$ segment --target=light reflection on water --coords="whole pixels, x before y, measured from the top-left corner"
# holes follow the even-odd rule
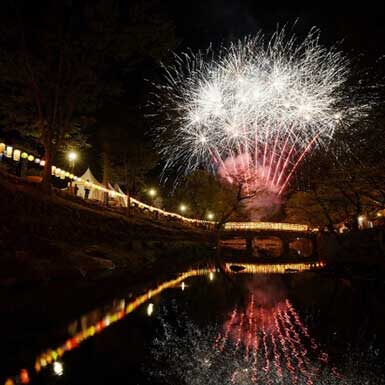
[[[339,385],[376,385],[385,384],[385,376],[376,374],[379,370],[374,356],[369,355],[371,349],[356,356],[356,351],[349,349],[344,353],[337,367],[324,349],[311,334],[292,303],[287,299],[284,293],[265,280],[261,280],[257,286],[250,287],[246,304],[241,303],[232,309],[223,325],[204,326],[194,323],[188,315],[182,316],[176,304],[174,311],[180,319],[177,324],[170,322],[170,309],[165,307],[158,315],[162,327],[157,332],[152,348],[153,368],[144,368],[153,380],[161,378],[164,384],[207,385]]]
[[[111,305],[107,306],[102,309],[97,309],[83,316],[78,320],[70,324],[68,330],[72,336],[58,346],[48,349],[44,352],[36,357],[33,369],[22,369],[17,376],[7,378],[5,385],[12,385],[18,383],[29,383],[31,374],[33,376],[43,370],[52,365],[54,374],[62,375],[64,370],[62,362],[60,360],[64,354],[78,347],[81,343],[98,334],[116,322],[122,319],[153,297],[159,294],[166,289],[180,285],[183,291],[187,285],[183,282],[189,278],[199,276],[207,276],[210,281],[214,280],[216,268],[206,268],[202,269],[193,269],[181,274],[176,278],[167,281],[128,302],[124,299],[114,300]],[[320,264],[301,263],[289,264],[237,264],[227,263],[224,269],[233,274],[240,273],[283,273],[291,271],[302,271],[309,270],[315,267],[320,267]],[[154,306],[151,302],[147,308],[147,313],[150,317],[154,311]],[[236,272],[231,269],[231,265],[237,265],[241,268]]]

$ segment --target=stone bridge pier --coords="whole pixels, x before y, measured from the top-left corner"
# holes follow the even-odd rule
[[[318,257],[317,252],[317,239],[315,234],[274,234],[258,234],[253,233],[249,234],[244,234],[244,237],[246,245],[246,257],[253,257],[257,252],[255,245],[256,241],[261,240],[268,238],[272,238],[279,239],[281,245],[280,250],[280,257],[288,257],[292,254],[291,250],[295,250],[295,247],[290,247],[291,245],[296,243],[296,242],[300,243],[305,241],[310,243],[311,252],[305,255],[301,255],[314,259]],[[228,240],[228,235],[226,237]]]
[[[292,256],[297,257],[304,257],[314,259],[318,258],[317,251],[317,232],[300,230],[300,231],[281,229],[232,229],[228,229],[222,233],[222,245],[227,249],[245,250],[241,253],[249,258],[254,257],[262,257],[266,256],[287,258]]]

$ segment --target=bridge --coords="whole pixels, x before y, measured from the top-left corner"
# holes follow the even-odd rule
[[[317,257],[317,237],[318,229],[307,225],[299,224],[264,222],[227,222],[224,226],[221,238],[221,247],[231,249],[235,249],[242,250],[246,257],[261,256],[267,254],[263,244],[270,241],[270,246],[274,245],[276,250],[279,249],[279,255],[275,256],[285,257],[289,257],[293,252],[302,257],[305,256],[313,259]],[[296,249],[295,244],[302,245],[306,252]]]

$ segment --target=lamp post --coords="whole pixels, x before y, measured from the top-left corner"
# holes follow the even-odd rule
[[[149,188],[147,191],[147,193],[150,198],[151,204],[154,205],[154,200],[157,195],[157,190],[154,188]]]
[[[182,214],[183,214],[187,211],[187,207],[186,205],[182,203],[181,205],[180,203],[179,209]]]
[[[72,151],[70,152],[69,152],[67,157],[69,162],[69,168],[71,173],[74,174],[75,163],[78,157],[77,153],[73,151]],[[69,187],[72,194],[72,179],[70,179],[70,182]]]

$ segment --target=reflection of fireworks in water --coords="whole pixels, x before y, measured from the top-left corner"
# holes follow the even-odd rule
[[[216,337],[213,329],[202,330],[189,321],[178,322],[180,330],[175,330],[162,319],[164,330],[164,337],[156,340],[152,351],[159,368],[152,373],[158,378],[162,378],[164,384],[213,385],[279,384],[298,385],[335,385],[364,383],[369,384],[384,384],[384,378],[377,378],[373,383],[371,378],[359,372],[356,364],[350,363],[347,373],[341,375],[338,369],[328,364],[328,355],[324,352],[310,335],[293,306],[288,300],[279,301],[272,306],[260,305],[252,294],[248,305],[244,311],[236,308],[231,312],[220,334]]]
[[[278,379],[285,378],[285,383],[297,384],[300,379],[309,385],[313,384],[320,365],[327,365],[327,355],[321,351],[300,320],[296,311],[288,301],[279,302],[270,308],[254,305],[254,296],[252,296],[245,312],[240,314],[239,318],[234,320],[234,311],[226,325],[221,346],[234,343],[237,349],[242,341],[244,352],[244,359],[246,363],[250,363],[250,380],[255,383],[264,382],[271,383],[271,374]],[[245,371],[241,372],[237,370],[233,373],[231,382],[236,385],[238,376],[245,377]],[[258,379],[258,373],[265,373],[262,377]],[[337,371],[333,368],[332,372],[338,377]],[[259,340],[263,344],[259,350]],[[261,355],[261,360],[259,365],[258,355]],[[314,359],[317,364],[313,364]],[[308,353],[310,349],[312,354]]]
[[[324,48],[319,44],[317,32],[312,31],[303,42],[286,36],[284,30],[278,32],[266,43],[262,34],[239,41],[215,55],[211,52],[194,55],[187,54],[177,58],[175,67],[167,68],[166,84],[158,86],[157,107],[168,121],[158,130],[160,151],[166,161],[165,169],[174,168],[186,174],[202,166],[217,173],[229,182],[243,186],[246,194],[261,190],[276,195],[282,194],[296,169],[308,152],[317,145],[329,140],[337,127],[356,120],[366,113],[368,104],[359,100],[357,90],[352,98],[352,90],[347,86],[350,76],[348,60],[337,50]]]

